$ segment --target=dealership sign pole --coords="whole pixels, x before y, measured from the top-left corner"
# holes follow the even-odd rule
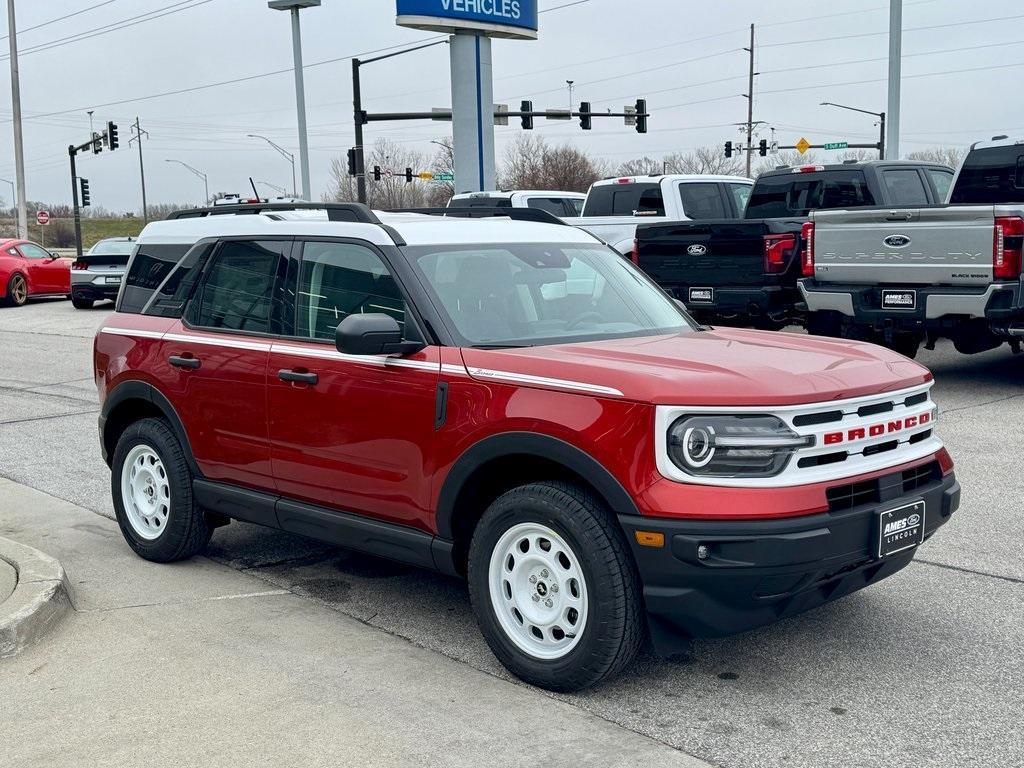
[[[494,132],[493,82],[491,60],[491,38],[536,39],[538,27],[537,0],[397,0],[397,25],[423,30],[450,33],[450,47],[455,189],[460,192],[487,191],[496,187]]]

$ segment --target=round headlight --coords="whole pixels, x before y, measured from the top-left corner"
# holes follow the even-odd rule
[[[714,458],[715,450],[715,429],[710,426],[693,426],[685,429],[682,441],[683,456],[686,463],[695,469],[705,466]]]

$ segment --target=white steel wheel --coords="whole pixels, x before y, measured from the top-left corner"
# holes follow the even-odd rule
[[[131,449],[122,466],[121,481],[121,492],[126,518],[134,532],[141,538],[151,541],[157,539],[166,529],[171,502],[170,483],[166,469],[160,457],[152,447],[142,444]]]
[[[500,538],[491,553],[488,584],[491,606],[504,633],[521,651],[534,658],[542,660],[556,660],[565,657],[579,642],[586,628],[588,609],[587,584],[577,556],[561,536],[545,525],[530,522],[518,524],[508,529]]]

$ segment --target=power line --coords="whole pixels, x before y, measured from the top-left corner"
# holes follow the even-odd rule
[[[19,35],[71,18],[96,9],[120,1],[118,0],[105,0],[105,1],[85,8],[41,23],[30,27],[19,29]],[[6,40],[10,35],[3,35],[0,40]]]

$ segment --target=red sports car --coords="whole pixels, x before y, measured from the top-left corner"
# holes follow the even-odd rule
[[[39,245],[25,240],[8,239],[0,241],[0,304],[19,306],[25,304],[29,297],[65,295],[70,295],[70,266],[68,262],[51,253]]]

